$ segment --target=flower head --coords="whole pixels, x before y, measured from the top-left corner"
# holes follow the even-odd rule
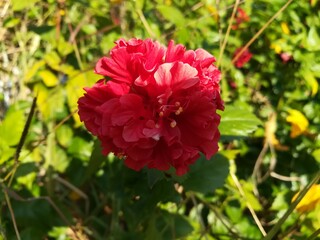
[[[78,100],[80,118],[91,133],[101,140],[104,155],[112,152],[123,157],[126,165],[132,169],[139,170],[144,167],[167,170],[171,167],[175,167],[177,175],[182,175],[188,171],[188,166],[196,161],[202,151],[208,160],[218,149],[220,115],[216,114],[217,109],[223,110],[223,102],[220,96],[220,71],[213,65],[215,58],[205,50],[199,49],[195,51],[186,50],[184,46],[170,41],[167,48],[152,40],[131,39],[127,41],[120,39],[110,53],[110,57],[104,57],[99,60],[95,68],[95,72],[107,78],[97,82],[92,88],[85,88],[86,94]]]
[[[310,189],[302,199],[296,207],[296,210],[301,213],[305,213],[314,210],[320,203],[320,184],[313,184]],[[292,199],[292,202],[295,201],[298,196],[300,192],[299,192],[295,194]]]
[[[247,22],[251,19],[250,18],[247,14],[243,9],[239,7],[237,10],[235,18],[236,22],[233,26],[232,24],[232,29],[234,30],[238,29],[243,22]]]
[[[242,66],[247,63],[251,59],[252,55],[248,49],[245,49],[241,55],[239,56],[235,62],[235,66],[238,68],[244,67]],[[235,54],[234,52],[233,58],[237,56],[242,50],[244,48],[240,48],[236,49]]]
[[[291,138],[295,138],[304,133],[307,131],[309,125],[309,121],[308,120],[300,111],[293,109],[289,109],[288,112],[289,114],[286,119],[287,122],[291,123],[291,131],[290,136]]]

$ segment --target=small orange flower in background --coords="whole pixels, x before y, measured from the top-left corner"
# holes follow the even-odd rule
[[[289,114],[286,119],[287,122],[291,123],[291,130],[290,137],[293,138],[294,138],[306,132],[309,125],[308,119],[299,111],[294,109],[287,110]]]
[[[236,22],[233,26],[232,24],[232,29],[234,30],[238,29],[240,25],[244,22],[248,22],[250,19],[250,18],[247,14],[243,9],[239,7],[237,10],[236,16],[235,18]]]
[[[302,199],[296,207],[296,210],[301,213],[305,213],[314,210],[320,203],[320,184],[314,184]],[[297,192],[292,199],[292,202],[295,201],[300,192]]]

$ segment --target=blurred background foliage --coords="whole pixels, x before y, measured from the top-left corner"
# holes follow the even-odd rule
[[[234,52],[248,43],[282,7],[288,1],[280,0],[221,1],[217,0],[154,0],[150,1],[92,0],[1,0],[0,5],[0,166],[1,192],[0,239],[155,239],[262,239],[279,221],[290,206],[295,194],[305,186],[319,172],[320,154],[320,105],[319,101],[320,55],[320,1],[291,1],[249,47],[253,58],[241,68],[234,67]],[[153,170],[133,171],[124,167],[122,161],[111,155],[105,157],[101,155],[99,143],[85,130],[77,114],[77,100],[83,93],[83,87],[93,85],[100,77],[92,73],[96,61],[107,54],[118,38],[153,38],[166,45],[169,39],[173,39],[191,49],[204,48],[218,58],[219,66],[223,74],[221,85],[226,108],[222,114],[220,151],[211,161],[199,160],[183,178]],[[297,207],[280,226],[273,239],[316,239],[320,226],[320,207],[319,184],[315,184]],[[29,118],[31,122],[25,139],[20,137]],[[231,22],[234,4],[239,2],[239,8]],[[32,106],[33,98],[37,96],[36,106]],[[221,51],[225,39],[227,44],[225,50]],[[30,110],[36,111],[31,120]],[[230,35],[225,35],[230,24]]]

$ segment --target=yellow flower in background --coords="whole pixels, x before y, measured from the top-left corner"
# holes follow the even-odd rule
[[[281,144],[278,139],[277,139],[275,134],[277,130],[277,117],[276,113],[273,112],[270,116],[268,120],[265,124],[265,141],[275,147],[275,149],[279,150],[284,151],[288,150],[288,147]]]
[[[209,12],[212,17],[213,15],[213,17],[215,20],[216,22],[218,19],[218,12],[216,8],[210,5],[209,5],[206,7]]]
[[[278,54],[280,54],[282,52],[282,48],[281,48],[280,44],[274,43],[273,42],[270,46],[271,49],[275,49],[273,50]]]
[[[283,33],[289,35],[290,34],[290,30],[286,22],[281,22],[281,28]]]
[[[296,207],[296,210],[301,213],[305,213],[314,210],[320,203],[320,184],[317,184],[313,185],[302,199]],[[292,203],[296,199],[300,192],[297,192],[292,199]]]
[[[287,122],[291,123],[291,130],[290,137],[293,138],[294,138],[304,133],[307,129],[309,125],[309,123],[306,117],[299,111],[294,109],[287,110],[289,114],[286,119]]]

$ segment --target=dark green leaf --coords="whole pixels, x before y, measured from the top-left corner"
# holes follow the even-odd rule
[[[148,179],[148,184],[150,188],[154,188],[153,187],[158,181],[163,179],[164,178],[164,174],[163,172],[156,169],[147,169]]]
[[[228,159],[219,154],[214,155],[208,162],[203,155],[199,158],[195,164],[191,166],[190,171],[186,180],[182,184],[187,191],[193,191],[197,192],[206,193],[212,192],[217,188],[222,187],[227,176],[229,172],[229,163]]]

